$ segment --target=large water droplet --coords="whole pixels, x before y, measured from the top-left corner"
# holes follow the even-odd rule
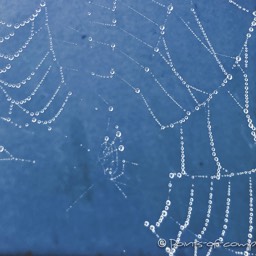
[[[119,145],[118,150],[122,152],[123,150],[124,152],[124,146],[123,145]]]

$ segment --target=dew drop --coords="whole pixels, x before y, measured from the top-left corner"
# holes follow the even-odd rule
[[[165,30],[165,26],[164,25],[160,25],[160,27],[159,27],[161,31]]]
[[[140,93],[140,89],[138,88],[136,88],[135,91],[135,93],[138,93],[136,94]]]
[[[228,80],[232,80],[232,78],[233,78],[231,74],[228,74],[227,77]]]
[[[145,227],[148,227],[149,226],[149,222],[147,221],[145,221],[144,224]]]
[[[117,131],[116,133],[116,137],[121,137],[121,135],[122,135],[120,131]]]
[[[124,146],[123,145],[119,145],[118,150],[122,152],[123,150],[124,152]]]
[[[43,0],[40,4],[41,7],[45,7],[46,6],[46,2],[44,1]]]
[[[157,47],[155,47],[154,50],[155,52],[159,52],[159,48]]]
[[[146,66],[144,70],[146,71],[144,72],[149,72],[149,68],[147,67]]]
[[[174,8],[172,4],[168,5],[167,9],[169,14],[170,13],[171,13]]]
[[[236,61],[239,62],[241,61],[241,57],[240,56],[236,56]]]

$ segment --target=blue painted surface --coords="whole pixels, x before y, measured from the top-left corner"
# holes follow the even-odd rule
[[[157,244],[157,239],[144,226],[144,220],[154,221],[159,217],[168,194],[169,172],[178,172],[180,168],[180,151],[179,128],[161,130],[151,117],[140,96],[118,79],[99,79],[90,73],[107,74],[112,67],[119,75],[141,90],[154,111],[163,123],[172,122],[184,115],[137,65],[107,47],[88,41],[89,37],[102,42],[115,42],[118,48],[151,69],[179,102],[189,110],[195,106],[188,94],[156,54],[122,31],[97,25],[91,21],[111,21],[113,13],[83,1],[71,1],[57,0],[47,2],[51,32],[58,63],[52,77],[46,81],[47,86],[39,92],[39,98],[31,102],[30,108],[40,108],[45,100],[51,97],[60,80],[57,67],[62,65],[66,83],[58,95],[49,114],[54,114],[69,91],[73,93],[63,112],[49,131],[43,126],[32,124],[27,128],[20,129],[6,122],[1,123],[1,143],[17,157],[35,160],[36,164],[13,161],[1,163],[0,188],[1,200],[0,223],[0,254],[31,252],[36,255],[167,255]],[[185,27],[180,18],[190,22],[196,33],[200,33],[191,15],[189,1],[182,2],[173,0],[174,14],[169,17],[166,28],[166,36],[176,67],[189,83],[210,92],[225,78],[213,58]],[[225,89],[221,89],[220,93],[211,101],[212,119],[216,148],[225,167],[236,172],[256,168],[255,158],[256,148],[243,113],[236,105]],[[234,57],[239,53],[252,18],[251,14],[244,13],[225,1],[217,0],[212,3],[194,0],[194,6],[208,34],[210,40],[218,53]],[[212,160],[206,125],[206,113],[204,108],[197,112],[183,125],[184,133],[187,173],[213,175],[217,168]],[[150,1],[126,1],[119,5],[115,13],[118,25],[149,44],[156,44],[160,29],[132,11],[128,6],[135,8],[158,23],[163,22],[164,12]],[[105,135],[113,134],[116,124],[122,132],[124,151],[119,153],[119,157],[140,165],[126,165],[124,181],[128,186],[121,186],[127,195],[127,200],[105,174],[98,160]],[[248,177],[232,178],[232,205],[228,241],[243,241],[247,238],[248,226]],[[161,230],[161,237],[176,238],[178,230],[175,220],[182,222],[186,216],[191,179],[183,178],[174,182],[173,207]],[[19,80],[42,58],[42,49],[48,45],[48,37],[46,32],[37,39],[31,47],[18,61],[16,72],[9,75],[3,75],[3,79]],[[202,225],[207,205],[209,181],[195,181],[195,216],[189,230],[185,231],[182,239],[190,241]],[[38,5],[39,1],[1,1],[0,18],[14,23],[30,15]],[[219,235],[224,217],[224,204],[226,199],[227,181],[216,182],[214,200],[217,207],[213,210],[214,220],[210,225],[207,240],[212,241]],[[243,82],[237,69],[232,70],[233,59],[222,57],[221,61],[234,78],[228,88],[237,98],[239,102],[243,102]],[[255,33],[249,44],[251,109],[255,109]],[[4,47],[7,52],[18,47],[28,32],[25,27],[15,41]],[[12,115],[13,120],[24,123],[25,114],[17,108]],[[6,117],[9,105],[1,94],[1,116]],[[176,255],[192,255],[191,247],[178,251]],[[75,204],[69,212],[65,211],[86,190],[85,196]],[[216,251],[214,255],[229,255],[229,251],[222,249]],[[35,24],[37,28],[44,25],[44,17],[40,17]],[[255,7],[254,1],[247,1],[247,7],[251,12]],[[203,100],[205,96],[198,93],[198,99]],[[107,1],[98,1],[108,6]],[[255,110],[251,116],[255,121]],[[107,109],[113,105],[113,112]],[[110,104],[105,103],[101,96]],[[15,95],[20,96],[20,90]]]

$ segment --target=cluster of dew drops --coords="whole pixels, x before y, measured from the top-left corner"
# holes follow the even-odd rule
[[[112,145],[112,143],[114,144],[115,143],[115,139],[117,138],[120,139],[122,135],[121,131],[119,129],[118,131],[119,127],[117,124],[115,127],[116,130],[117,128],[117,130],[115,134],[115,138],[111,143]],[[116,148],[121,152],[123,152],[125,149],[124,145],[122,144],[121,144]],[[105,136],[104,140],[106,144],[107,142],[108,144],[109,139],[110,140],[109,136]]]

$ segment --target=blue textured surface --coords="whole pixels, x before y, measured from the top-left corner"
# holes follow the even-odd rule
[[[140,97],[118,79],[102,79],[92,76],[91,72],[106,74],[113,66],[117,73],[141,89],[156,113],[164,123],[173,122],[184,114],[168,101],[161,90],[155,86],[146,74],[122,56],[115,55],[111,49],[96,44],[90,47],[89,36],[100,41],[115,42],[118,48],[128,53],[145,66],[150,66],[176,99],[189,110],[193,108],[193,103],[188,95],[157,57],[152,57],[152,52],[119,30],[111,30],[92,23],[86,12],[92,12],[92,20],[109,20],[109,14],[96,6],[77,0],[69,1],[58,0],[47,2],[50,26],[58,62],[63,68],[66,84],[56,101],[60,105],[68,90],[74,93],[50,132],[43,126],[31,125],[27,128],[20,129],[2,121],[0,131],[1,143],[16,156],[35,160],[36,164],[16,162],[1,162],[0,189],[1,198],[0,225],[0,255],[30,252],[35,255],[166,255],[164,251],[158,248],[156,238],[143,226],[144,220],[155,220],[160,214],[168,192],[169,172],[180,171],[180,161],[179,128],[161,130],[152,118]],[[214,60],[186,28],[180,19],[191,20],[190,3],[173,0],[175,13],[167,22],[166,38],[170,44],[173,58],[179,71],[189,83],[210,91],[222,82],[223,76]],[[245,118],[225,89],[212,102],[212,120],[216,144],[221,160],[226,167],[237,172],[256,168],[256,149]],[[239,53],[252,18],[252,14],[245,14],[225,1],[217,0],[210,3],[203,1],[194,1],[194,5],[216,51],[234,57]],[[184,126],[186,146],[186,169],[194,174],[213,174],[217,168],[210,155],[205,108],[194,114]],[[109,129],[119,125],[126,151],[121,152],[121,158],[140,164],[137,166],[127,165],[125,177],[127,200],[104,174],[98,158],[110,118]],[[132,6],[157,22],[161,22],[161,9],[154,6],[151,1],[126,1],[118,6],[117,19],[121,27],[152,44],[156,41],[159,32],[147,21],[129,10],[126,5]],[[232,197],[233,206],[229,239],[243,241],[247,238],[248,220],[248,178],[234,178]],[[190,181],[182,179],[176,185],[173,201],[175,206],[161,234],[170,238],[176,236],[178,227],[173,220],[185,219]],[[30,15],[41,2],[37,1],[0,0],[0,15],[3,20],[14,22]],[[196,209],[198,216],[189,230],[184,233],[184,239],[191,239],[201,223],[206,210],[209,181],[196,184]],[[20,59],[16,74],[17,79],[41,58],[40,48],[49,39],[45,36],[35,41],[35,45]],[[250,42],[250,56],[251,106],[255,109],[255,34]],[[208,235],[210,241],[220,234],[224,205],[214,210],[215,220]],[[239,78],[230,84],[230,91],[242,102],[242,79]],[[221,183],[216,185],[215,201],[224,203],[227,185]],[[222,58],[223,63],[234,76],[239,73],[231,70],[234,59]],[[67,208],[91,185],[95,186],[66,213]],[[9,105],[1,95],[1,116],[5,116]],[[45,88],[41,93],[42,97],[51,97],[53,90]],[[60,81],[58,76],[46,81],[54,87]],[[24,113],[16,111],[13,118],[22,122]],[[22,40],[23,31],[11,47],[16,48]],[[114,108],[113,112],[108,111],[108,107],[99,95],[108,101]],[[191,250],[185,249],[175,255],[192,255]],[[255,6],[255,2],[247,1],[247,7],[251,12]],[[219,250],[215,255],[228,255],[227,250]],[[41,97],[30,106],[39,106]],[[255,120],[255,110],[251,117]],[[39,19],[39,25],[45,21]],[[240,213],[238,209],[247,209]]]

